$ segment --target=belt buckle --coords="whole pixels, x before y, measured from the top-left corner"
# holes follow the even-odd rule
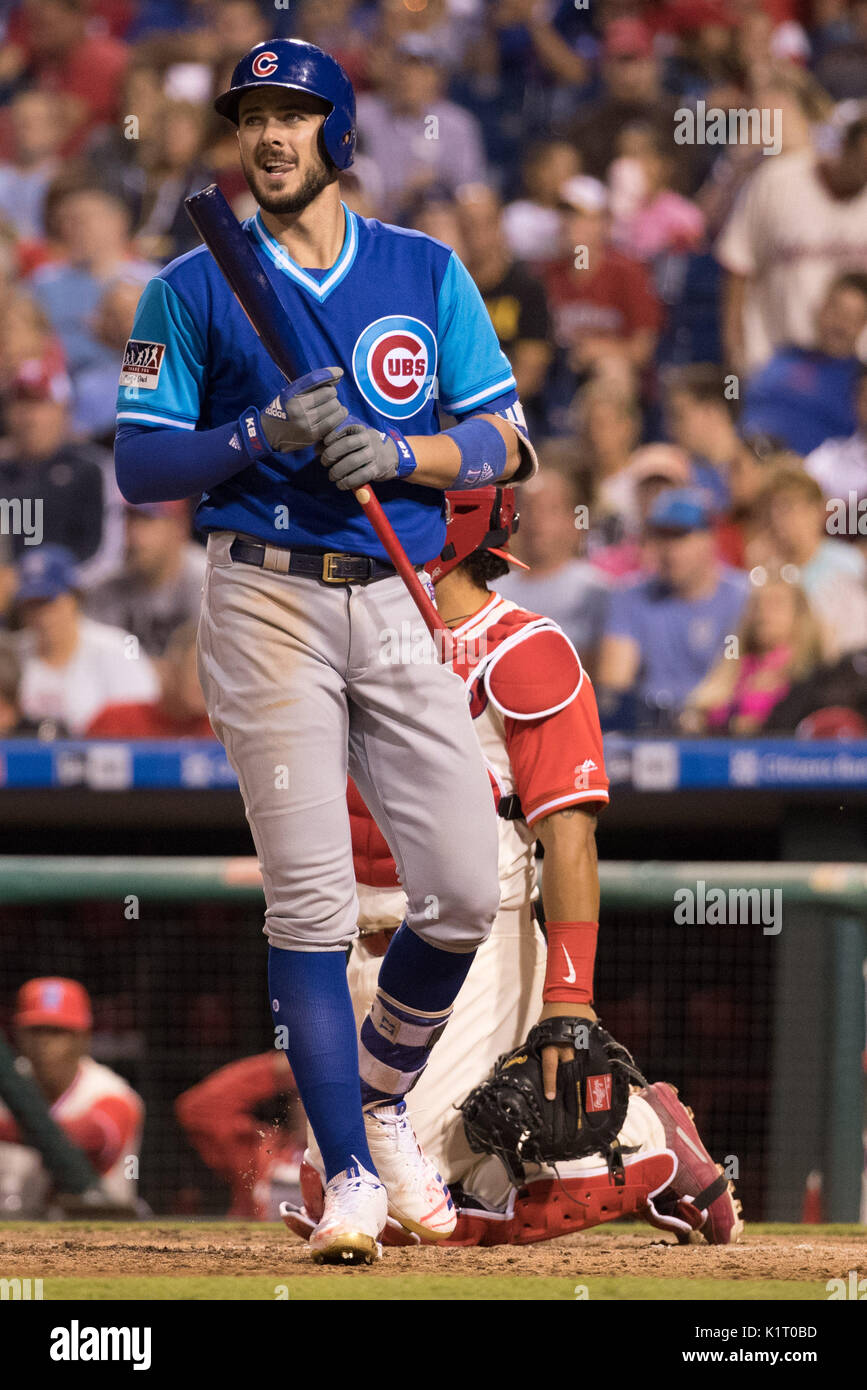
[[[346,558],[344,553],[340,552],[325,552],[322,557],[322,566],[321,577],[324,582],[329,583],[346,583],[350,582],[348,578],[344,576],[336,575],[334,571],[338,562],[344,558]]]

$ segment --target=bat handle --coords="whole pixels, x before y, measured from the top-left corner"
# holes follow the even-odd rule
[[[441,661],[445,664],[451,663],[454,653],[454,637],[439,615],[429,595],[404,550],[372,489],[364,485],[354,490],[354,495],[363,509],[391,562],[403,580],[435,642]]]

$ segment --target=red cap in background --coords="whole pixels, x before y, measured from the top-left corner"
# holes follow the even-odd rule
[[[625,17],[612,21],[605,29],[603,39],[603,56],[607,58],[611,57],[630,56],[645,58],[653,55],[653,35],[651,30],[641,19]]]
[[[71,398],[71,383],[65,371],[55,365],[48,358],[33,358],[22,361],[8,387],[8,394],[12,399],[38,401],[50,400],[60,404],[67,404]]]
[[[13,1023],[20,1027],[50,1026],[75,1031],[88,1031],[92,1025],[92,1013],[89,995],[82,985],[77,981],[60,977],[46,977],[33,979],[25,983],[18,992]]]

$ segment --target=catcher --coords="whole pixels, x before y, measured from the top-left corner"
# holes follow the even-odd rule
[[[499,813],[500,907],[491,936],[480,950],[458,998],[453,1021],[411,1093],[412,1119],[418,1141],[447,1178],[458,1213],[457,1226],[445,1245],[525,1244],[584,1229],[624,1215],[640,1216],[686,1240],[723,1244],[737,1240],[743,1227],[730,1184],[707,1153],[690,1114],[667,1083],[647,1084],[628,1052],[603,1030],[593,1006],[593,980],[600,905],[595,834],[597,812],[609,801],[600,729],[593,687],[568,639],[553,621],[528,612],[488,589],[517,560],[504,548],[518,524],[513,489],[491,487],[449,495],[446,546],[428,570],[436,586],[438,610],[456,637],[455,667],[465,680],[474,725],[489,769]],[[375,992],[379,960],[404,913],[404,897],[387,844],[351,782],[349,798],[361,918],[347,974],[360,1027]],[[322,1209],[321,1161],[312,1140],[300,1172],[305,1208],[280,1207],[285,1223],[297,1234],[308,1236]],[[545,936],[535,921],[537,838],[544,848]],[[409,1143],[415,1143],[403,1103],[376,1114]],[[385,1243],[415,1243],[419,1237],[400,1229],[398,1210],[382,1238]]]

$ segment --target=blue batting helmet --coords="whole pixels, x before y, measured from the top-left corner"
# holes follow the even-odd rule
[[[229,90],[218,97],[214,104],[217,111],[238,125],[238,102],[243,91],[266,86],[279,86],[307,92],[329,102],[332,108],[323,125],[323,139],[326,151],[336,167],[341,170],[348,168],[353,161],[356,140],[354,91],[349,78],[338,62],[317,46],[295,39],[278,38],[255,45],[235,66]]]

